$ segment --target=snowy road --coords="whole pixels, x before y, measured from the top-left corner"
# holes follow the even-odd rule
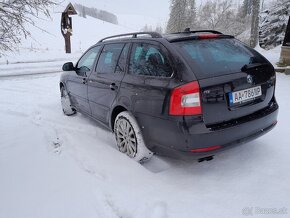
[[[147,218],[156,217],[160,218],[167,217],[219,217],[224,218],[243,217],[247,215],[260,216],[254,207],[282,209],[282,214],[267,217],[290,217],[290,157],[289,129],[290,117],[290,76],[278,75],[277,97],[280,105],[280,112],[278,125],[273,131],[259,139],[221,154],[212,161],[198,164],[194,161],[180,161],[158,157],[143,166],[136,163],[120,153],[116,150],[113,135],[94,122],[79,114],[72,117],[65,117],[61,111],[58,86],[59,73],[32,76],[10,77],[0,77],[0,121],[0,217],[6,218],[51,217],[55,218],[100,217]]]

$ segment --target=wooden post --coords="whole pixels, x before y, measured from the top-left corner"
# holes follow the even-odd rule
[[[70,37],[72,36],[72,17],[71,19],[70,15],[76,15],[77,13],[72,4],[70,2],[63,13],[62,11],[61,20],[61,32],[64,38],[65,42],[65,49],[66,53],[71,53],[71,41]]]
[[[63,37],[65,38],[65,49],[66,53],[71,53],[71,44],[70,35],[68,36]]]
[[[65,40],[65,49],[66,53],[71,53],[71,42],[70,38],[72,34],[71,33],[72,26],[70,22],[68,21],[70,21],[70,17],[69,17],[67,12],[63,12],[62,14],[61,23],[61,32]]]

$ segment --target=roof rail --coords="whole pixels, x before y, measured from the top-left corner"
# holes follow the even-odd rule
[[[107,37],[100,40],[99,41],[98,43],[102,42],[109,39],[121,37],[128,36],[132,36],[132,38],[137,38],[139,34],[140,35],[149,35],[153,38],[162,38],[162,35],[156,32],[135,32],[133,33],[121,34]]]
[[[206,32],[216,34],[224,34],[218,31],[212,30],[201,30],[191,31],[190,28],[186,28],[183,32],[180,32],[170,33],[173,34],[188,33],[199,33]]]

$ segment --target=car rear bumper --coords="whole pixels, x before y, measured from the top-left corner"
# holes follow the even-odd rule
[[[238,120],[221,125],[217,125],[209,127],[205,125],[202,121],[192,121],[184,119],[181,121],[175,121],[150,117],[145,115],[141,115],[136,119],[142,124],[144,139],[150,150],[158,154],[177,158],[180,157],[199,158],[213,155],[217,153],[235,146],[255,139],[270,131],[277,124],[278,108],[278,104],[274,101],[272,105],[265,109]],[[220,149],[204,152],[190,152],[193,150],[214,147],[218,146]]]

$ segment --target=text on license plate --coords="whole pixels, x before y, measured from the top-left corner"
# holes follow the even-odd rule
[[[262,95],[262,91],[261,86],[256,86],[258,87],[255,87],[247,89],[234,92],[229,93],[230,106],[231,105],[238,103],[243,103],[254,99]]]

